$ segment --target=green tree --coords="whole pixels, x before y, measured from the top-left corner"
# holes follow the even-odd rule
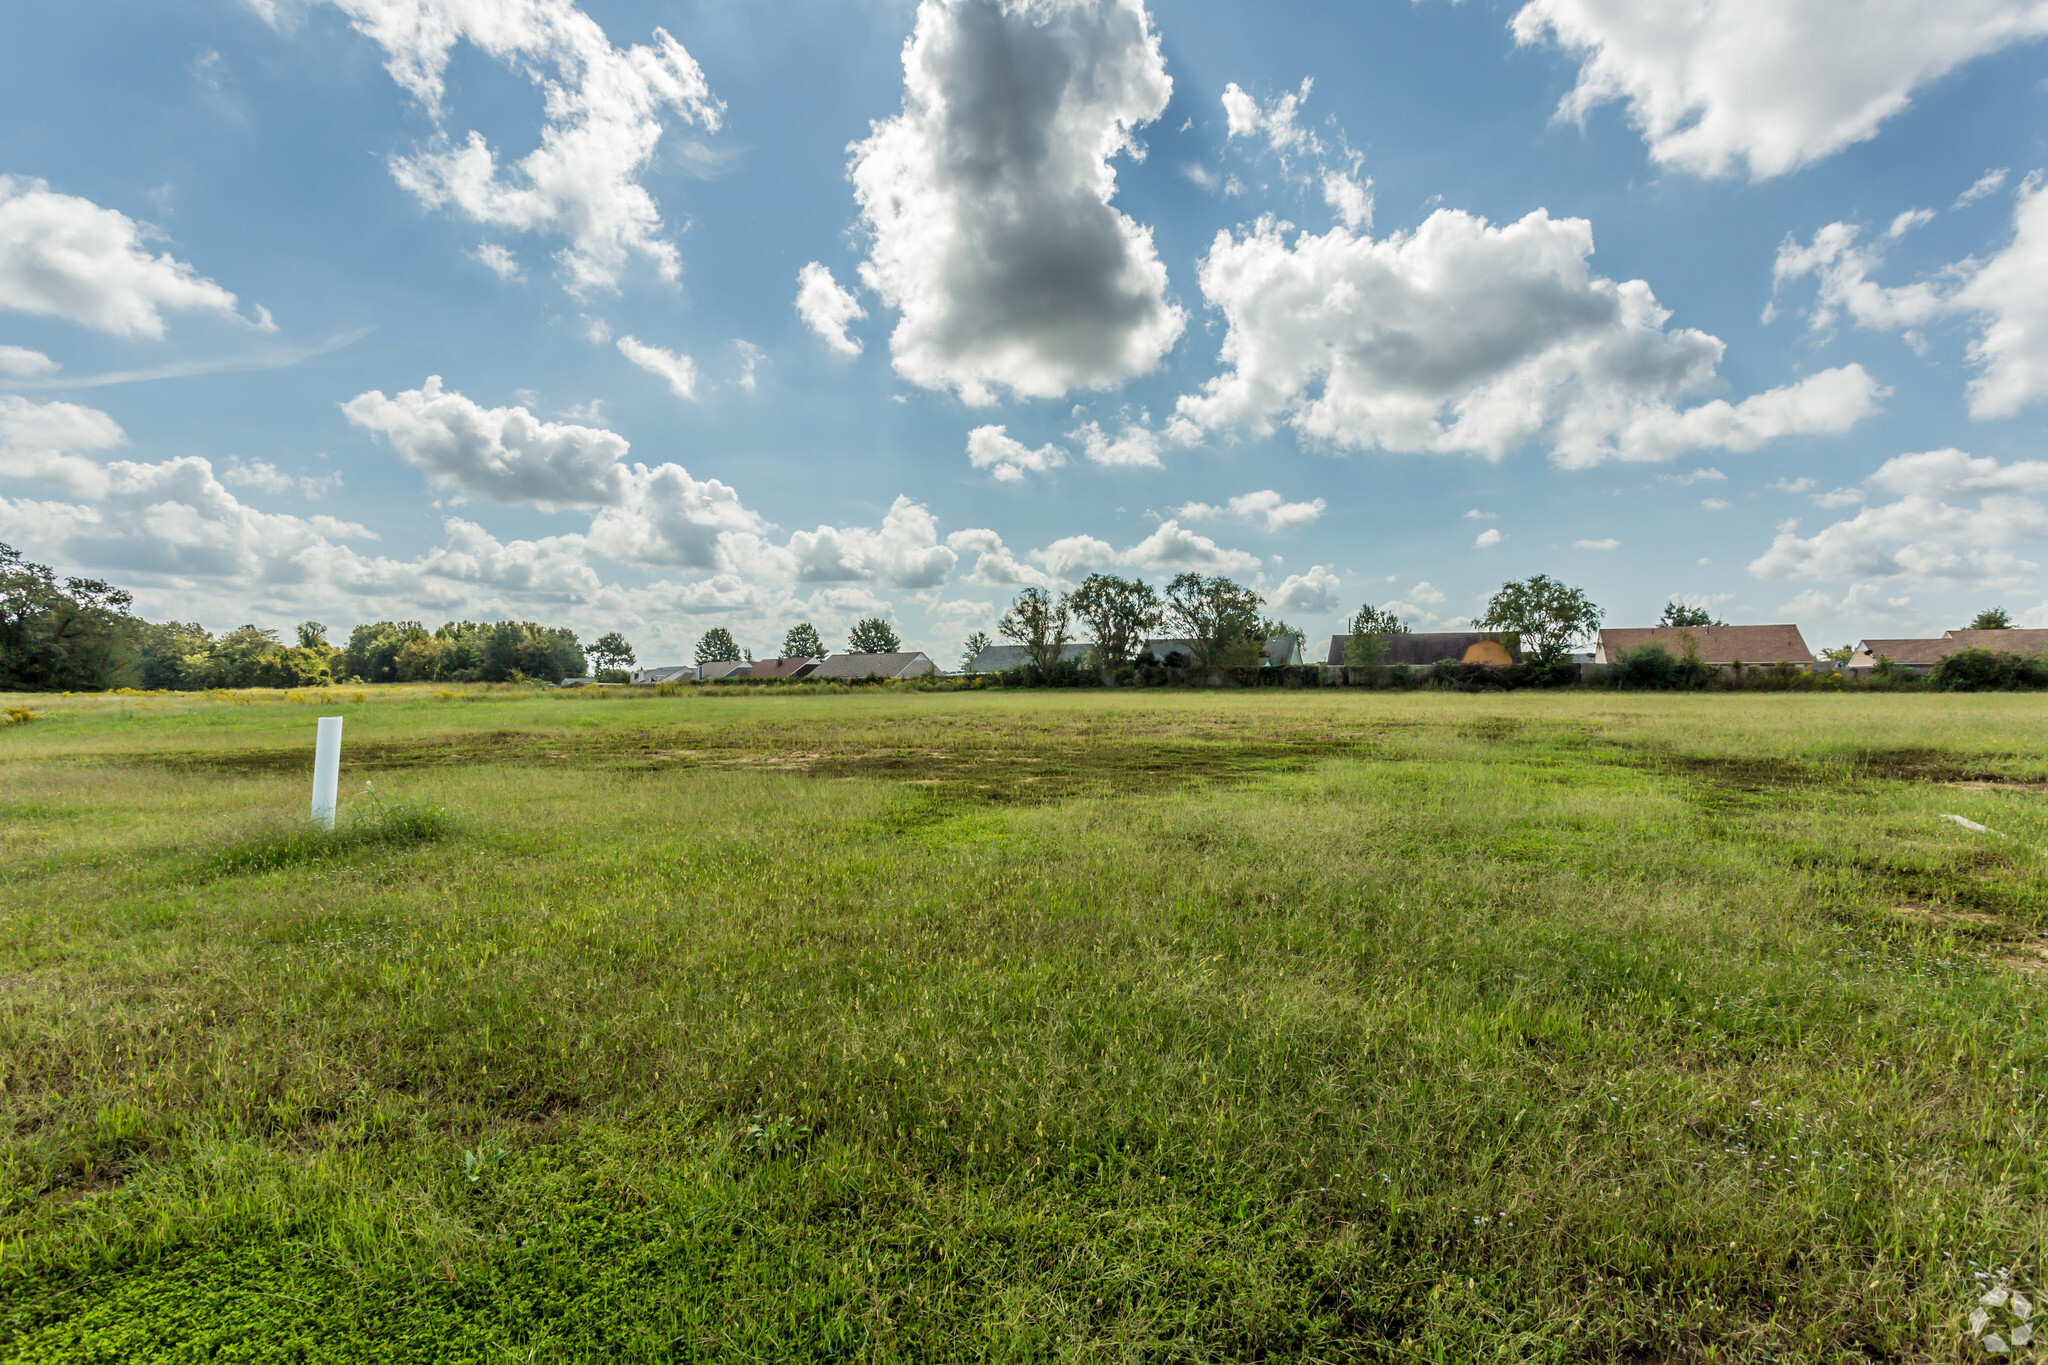
[[[781,647],[783,657],[822,658],[827,652],[820,635],[810,622],[804,621],[796,624],[787,631]]]
[[[884,619],[872,617],[857,622],[849,633],[848,652],[856,654],[877,654],[898,652],[901,648],[900,638]]]
[[[2004,630],[2012,627],[2010,614],[2001,607],[1994,607],[1979,612],[1970,624],[1969,629],[1976,630]]]
[[[1351,666],[1377,666],[1385,661],[1385,639],[1387,635],[1409,633],[1409,629],[1394,612],[1365,603],[1350,621],[1348,638],[1344,650],[1344,662]]]
[[[1675,627],[1702,628],[1724,626],[1725,622],[1715,618],[1711,612],[1704,607],[1689,605],[1674,599],[1668,601],[1658,622],[1659,627]]]
[[[141,624],[137,636],[142,686],[153,689],[190,690],[209,686],[214,637],[198,623],[173,622]]]
[[[588,649],[589,660],[601,671],[620,670],[635,663],[635,651],[619,632],[611,631],[600,637]]]
[[[1597,632],[1603,618],[1600,609],[1578,588],[1571,587],[1540,573],[1524,581],[1508,583],[1490,599],[1487,611],[1477,623],[1483,628],[1517,633],[1523,646],[1538,664],[1551,664],[1563,659],[1574,642]]]
[[[699,665],[717,662],[739,662],[743,656],[729,630],[724,627],[716,627],[704,633],[696,644],[693,661]]]
[[[1186,571],[1169,581],[1166,592],[1166,621],[1176,634],[1193,642],[1196,666],[1203,669],[1256,666],[1264,644],[1261,613],[1264,601],[1257,592],[1222,576],[1206,577]]]
[[[999,634],[1024,648],[1031,663],[1043,679],[1048,677],[1061,658],[1068,640],[1071,615],[1069,602],[1065,596],[1055,597],[1041,587],[1027,587],[998,624]]]
[[[101,580],[66,578],[61,587],[49,567],[29,562],[11,547],[0,543],[0,690],[48,691],[95,690],[122,685],[138,675],[137,636],[140,624],[130,613],[131,595]]]
[[[1096,572],[1088,577],[1065,598],[1071,615],[1083,621],[1092,633],[1097,660],[1106,671],[1128,664],[1163,619],[1163,604],[1157,592],[1146,582]]]
[[[305,649],[325,651],[331,648],[326,638],[328,629],[324,624],[316,621],[307,621],[299,624],[296,630],[298,646]]]
[[[986,633],[978,630],[971,633],[964,642],[962,648],[961,671],[968,673],[976,671],[975,662],[983,651],[990,647],[992,641]]]

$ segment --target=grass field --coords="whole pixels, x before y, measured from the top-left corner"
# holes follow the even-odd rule
[[[1984,1357],[1965,1319],[2000,1275],[2030,1290],[2044,1241],[2048,707],[2028,696],[999,692],[644,697],[425,688],[278,696],[13,698],[42,717],[0,732],[0,1361],[1283,1360],[1957,1361]],[[331,839],[304,831],[314,717],[347,716],[343,821]]]

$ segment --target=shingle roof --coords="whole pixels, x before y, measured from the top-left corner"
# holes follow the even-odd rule
[[[1024,646],[1012,644],[995,645],[991,644],[976,655],[969,668],[970,672],[1000,672],[1024,666],[1029,662],[1029,655]],[[1064,661],[1079,662],[1093,646],[1088,642],[1070,642],[1062,648],[1060,658]]]
[[[1857,651],[1875,659],[1881,656],[1897,664],[1912,665],[1932,664],[1947,654],[1966,647],[1948,639],[1917,638],[1893,638],[1889,639],[1866,639],[1858,642]]]
[[[1709,665],[1794,663],[1811,665],[1816,659],[1794,623],[1740,626],[1621,628],[1601,629],[1595,655],[1597,662],[1615,663],[1621,655],[1652,641],[1662,644],[1673,656],[1682,657],[1695,649],[1701,661]]]
[[[1962,629],[1945,632],[1945,639],[1956,642],[1959,648],[1986,649],[2002,653],[2010,652],[2028,656],[2036,655],[2048,650],[2048,629],[2016,629],[1974,630]]]
[[[895,653],[845,654],[829,656],[808,677],[813,679],[832,678],[848,679],[869,677],[898,678],[936,672],[936,665],[923,652],[899,652]]]
[[[792,656],[755,660],[747,675],[750,679],[792,679],[807,676],[816,666],[819,660],[808,656]]]

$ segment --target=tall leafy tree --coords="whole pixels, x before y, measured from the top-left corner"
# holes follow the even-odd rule
[[[1659,627],[1694,627],[1701,628],[1721,626],[1727,624],[1716,618],[1707,608],[1685,604],[1675,599],[1667,602],[1658,623]]]
[[[328,629],[324,624],[316,621],[307,621],[299,624],[296,631],[299,648],[322,651],[328,650],[330,646],[326,638]]]
[[[1344,647],[1344,662],[1352,666],[1375,666],[1385,662],[1385,636],[1409,633],[1409,629],[1393,611],[1365,603],[1349,622],[1349,636]]]
[[[70,577],[59,583],[51,568],[30,562],[10,546],[0,543],[0,690],[48,691],[101,689],[121,685],[136,676],[138,621],[130,615],[131,595],[103,581]]]
[[[827,652],[820,635],[810,622],[804,621],[792,626],[786,633],[781,647],[782,657],[822,658]]]
[[[2003,607],[1994,607],[1979,612],[1972,621],[1969,630],[2002,630],[2011,628],[2011,616]]]
[[[984,650],[990,647],[992,642],[986,632],[977,630],[969,634],[962,646],[961,672],[974,672],[976,661]]]
[[[1163,620],[1164,604],[1158,593],[1146,582],[1099,573],[1091,574],[1066,597],[1071,614],[1085,624],[1092,634],[1097,661],[1107,670],[1128,664]]]
[[[999,633],[1024,648],[1031,663],[1042,676],[1049,676],[1061,657],[1068,641],[1071,618],[1070,603],[1064,595],[1056,597],[1039,587],[1027,587],[998,624]]]
[[[623,669],[635,663],[635,651],[619,632],[613,630],[598,638],[590,647],[588,652],[590,659],[599,670]]]
[[[1477,623],[1483,628],[1518,633],[1522,647],[1537,663],[1548,664],[1563,659],[1574,642],[1597,633],[1604,615],[1580,588],[1571,587],[1540,573],[1524,581],[1507,583],[1490,599],[1487,612]]]
[[[743,656],[730,631],[724,627],[715,627],[704,633],[695,645],[694,662],[699,665],[717,662],[739,662]]]
[[[1264,642],[1261,612],[1263,600],[1257,592],[1222,576],[1207,577],[1187,571],[1168,582],[1164,615],[1171,630],[1192,642],[1198,668],[1245,667],[1256,665]]]
[[[849,652],[857,654],[899,653],[901,647],[900,638],[884,619],[873,617],[858,621],[849,633]]]

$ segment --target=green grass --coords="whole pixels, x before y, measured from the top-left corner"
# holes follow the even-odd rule
[[[1982,1356],[1964,1324],[1989,1272],[2032,1285],[2044,1236],[2048,954],[2048,709],[2027,696],[1171,693],[574,696],[507,687],[27,699],[38,718],[0,733],[0,1361],[677,1360],[1952,1361]],[[305,829],[314,717],[345,714],[344,793],[335,835]]]

